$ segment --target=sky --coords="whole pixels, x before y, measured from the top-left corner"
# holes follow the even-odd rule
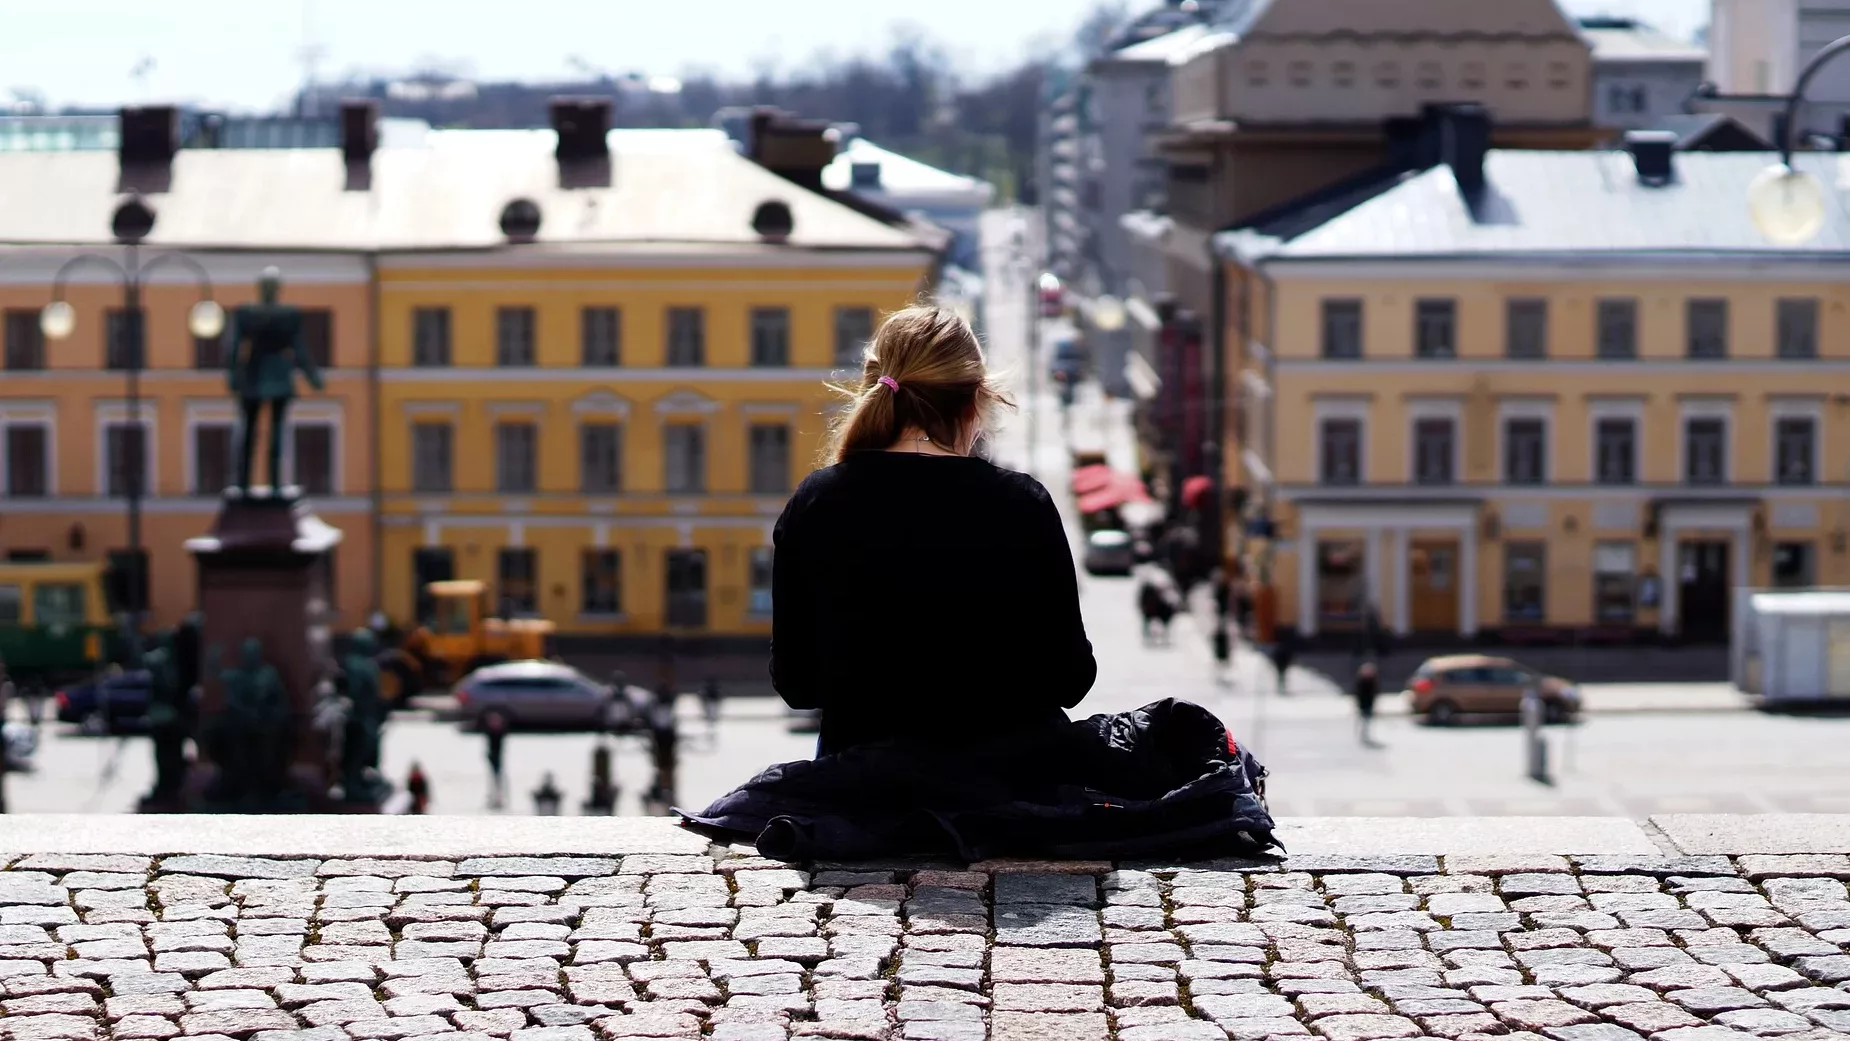
[[[25,89],[56,106],[175,101],[265,111],[286,100],[304,79],[306,53],[318,52],[318,80],[340,79],[350,72],[401,73],[433,66],[484,79],[563,80],[598,73],[670,76],[708,69],[728,78],[748,78],[764,68],[795,70],[820,53],[846,54],[883,50],[898,25],[914,25],[944,46],[960,67],[975,75],[1005,67],[1039,40],[1066,39],[1093,4],[1090,0],[176,0],[0,0],[0,99]],[[1561,0],[1573,14],[1633,14],[1682,37],[1706,22],[1709,0]]]

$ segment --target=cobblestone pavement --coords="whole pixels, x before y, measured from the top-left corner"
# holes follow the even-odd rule
[[[810,1037],[906,1041],[1222,1041],[1310,1035],[1338,1041],[1425,1036],[1543,1041],[1707,1041],[1759,1037],[1806,1041],[1850,1036],[1850,856],[1582,857],[1297,856],[1283,866],[1228,862],[1178,866],[1063,863],[781,865],[732,847],[689,856],[668,845],[619,857],[306,860],[220,856],[14,855],[0,875],[0,1028],[15,1041],[194,1038],[572,1041],[702,1037],[747,1041]]]

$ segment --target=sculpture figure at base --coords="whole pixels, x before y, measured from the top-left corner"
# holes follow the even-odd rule
[[[249,637],[240,644],[238,665],[219,672],[225,698],[221,709],[206,721],[203,737],[220,772],[206,800],[217,807],[254,813],[276,807],[289,764],[291,707],[277,670],[263,659],[261,642]],[[215,666],[218,656],[216,647],[210,656]]]
[[[186,702],[191,692],[183,687],[176,655],[175,639],[163,635],[155,637],[153,648],[143,656],[143,664],[149,673],[150,698],[147,719],[154,752],[156,777],[154,787],[145,800],[150,804],[175,804],[179,799],[186,780],[187,767],[185,748],[191,729],[191,721]]]
[[[302,312],[298,308],[280,303],[281,277],[276,267],[265,268],[258,281],[260,303],[235,308],[227,337],[227,371],[230,392],[241,405],[241,425],[236,488],[247,495],[250,491],[257,426],[265,403],[269,403],[271,420],[267,448],[268,475],[273,495],[282,489],[281,457],[287,410],[295,395],[295,376],[298,369],[317,391],[324,387],[320,372],[307,349]]]
[[[380,689],[380,672],[376,660],[377,642],[371,629],[361,628],[354,632],[349,650],[342,663],[342,677],[348,704],[343,736],[341,769],[343,797],[346,802],[372,802],[383,796],[387,787],[378,771],[384,710]]]

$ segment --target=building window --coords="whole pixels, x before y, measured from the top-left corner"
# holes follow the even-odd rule
[[[621,365],[621,311],[614,307],[584,307],[581,312],[581,365],[588,368],[615,367]]]
[[[1547,300],[1538,298],[1510,299],[1506,305],[1506,356],[1513,359],[1541,359],[1547,357]]]
[[[1783,485],[1810,485],[1816,482],[1816,421],[1810,417],[1782,417],[1775,422],[1775,483]]]
[[[1636,421],[1630,418],[1601,418],[1596,423],[1596,483],[1603,485],[1630,485],[1636,482]]]
[[[617,615],[622,613],[621,588],[621,552],[613,549],[588,549],[583,552],[582,561],[580,613],[586,615]]]
[[[496,487],[499,492],[521,494],[534,492],[536,488],[537,452],[537,425],[527,421],[505,421],[497,423],[495,428],[496,450]]]
[[[1317,588],[1317,617],[1323,625],[1342,625],[1359,623],[1363,617],[1367,594],[1364,563],[1364,544],[1356,540],[1320,541],[1316,544]]]
[[[432,582],[452,580],[455,576],[454,551],[447,547],[419,547],[412,550],[414,616],[420,624],[429,626],[435,634],[467,635],[468,627],[466,615],[460,619],[449,617],[439,619],[434,612],[435,601],[428,588]],[[456,629],[444,623],[461,623]]]
[[[335,489],[335,429],[332,424],[323,422],[305,422],[294,425],[291,434],[291,446],[294,482],[306,496],[331,496]]]
[[[1505,482],[1514,485],[1540,485],[1546,483],[1547,423],[1540,418],[1513,418],[1505,421],[1504,429],[1505,449]]]
[[[419,422],[412,425],[413,491],[425,493],[448,493],[453,489],[452,462],[453,427],[448,423]]]
[[[497,365],[503,367],[529,367],[536,364],[536,313],[532,307],[500,307],[496,312]]]
[[[1629,542],[1602,542],[1595,545],[1593,557],[1594,583],[1594,616],[1597,623],[1604,625],[1630,625],[1633,620],[1635,605],[1635,545]]]
[[[1634,359],[1637,355],[1637,305],[1635,299],[1602,299],[1597,302],[1597,353],[1601,359]]]
[[[146,493],[147,445],[145,423],[123,421],[108,423],[105,428],[105,473],[106,494],[112,498]]]
[[[105,331],[106,341],[106,368],[113,370],[125,370],[131,368],[145,368],[145,339],[141,334],[144,314],[138,310],[132,313],[126,310],[117,308],[106,311]]]
[[[537,551],[531,547],[503,547],[498,552],[497,564],[498,594],[501,617],[507,618],[534,615],[537,611]]]
[[[704,309],[697,307],[670,307],[667,314],[666,364],[671,367],[698,367],[704,365],[705,344]]]
[[[49,494],[49,425],[35,424],[12,424],[5,427],[6,494],[8,498],[41,498]]]
[[[39,370],[45,367],[44,339],[40,328],[38,310],[9,309],[4,312],[4,368],[8,371],[24,371]]]
[[[622,489],[622,425],[612,422],[583,424],[580,429],[581,490],[588,494],[614,494]]]
[[[666,623],[672,627],[704,628],[707,624],[707,552],[699,549],[670,549],[665,554]]]
[[[1776,312],[1777,338],[1777,357],[1784,359],[1815,359],[1818,351],[1819,303],[1816,298],[1788,298],[1778,300]]]
[[[751,364],[756,367],[784,367],[789,365],[790,316],[788,309],[780,307],[753,308],[750,315],[750,348]]]
[[[1726,299],[1692,299],[1686,303],[1686,356],[1693,359],[1722,359],[1728,356],[1727,331],[1728,308]]]
[[[1545,619],[1545,587],[1546,583],[1545,544],[1540,542],[1511,542],[1505,544],[1504,565],[1505,621],[1517,624],[1541,624]]]
[[[218,496],[231,484],[234,455],[233,441],[234,426],[228,423],[199,424],[192,428],[193,481],[192,493],[197,496]]]
[[[676,423],[667,425],[663,430],[664,449],[665,490],[670,493],[681,494],[701,493],[705,488],[705,460],[704,453],[705,427],[695,424]]]
[[[451,365],[451,314],[447,307],[422,307],[413,310],[413,365],[421,367],[442,367]]]
[[[749,469],[750,491],[754,494],[784,494],[790,490],[790,427],[785,424],[752,424],[749,428]]]
[[[1454,421],[1450,418],[1422,418],[1416,420],[1414,435],[1415,459],[1415,482],[1421,484],[1450,484],[1455,480],[1454,465],[1456,440]]]
[[[1685,460],[1684,475],[1686,483],[1694,485],[1719,485],[1727,482],[1726,454],[1727,448],[1727,425],[1724,419],[1712,417],[1686,418],[1684,425]]]
[[[1814,547],[1811,542],[1789,541],[1774,543],[1772,555],[1772,585],[1776,588],[1809,588],[1815,584],[1814,565]]]
[[[1319,466],[1320,482],[1326,485],[1353,486],[1361,483],[1362,424],[1359,419],[1350,418],[1324,419],[1320,425],[1320,455]]]
[[[838,366],[859,366],[863,360],[863,353],[873,335],[874,313],[870,307],[837,307],[834,312],[834,364]]]
[[[334,365],[332,311],[324,308],[301,309],[302,327],[302,341],[309,358],[318,369],[327,370]]]
[[[1323,300],[1322,307],[1322,356],[1329,359],[1358,359],[1363,355],[1362,334],[1363,303],[1357,299]]]
[[[1448,300],[1420,300],[1416,302],[1416,358],[1445,359],[1456,357],[1456,306],[1454,301]]]
[[[215,370],[225,368],[228,359],[227,342],[228,333],[215,337],[193,337],[193,368],[201,370]]]
[[[748,610],[751,614],[765,616],[771,614],[773,607],[773,549],[769,547],[757,547],[752,550],[749,557]]]

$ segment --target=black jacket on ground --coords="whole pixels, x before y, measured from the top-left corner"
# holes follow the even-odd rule
[[[1067,533],[1050,494],[1034,478],[973,458],[869,450],[811,474],[793,494],[774,530],[771,676],[777,691],[793,709],[821,709],[820,749],[830,753],[868,742],[928,736],[952,744],[972,736],[1052,726],[1067,721],[1061,710],[1078,704],[1094,682],[1096,666],[1080,613],[1075,570]]]
[[[1265,771],[1211,713],[1196,705],[1169,699],[1130,712],[1092,717],[1010,736],[953,745],[922,741],[872,743],[814,760],[776,764],[698,813],[676,810],[688,823],[731,840],[754,841],[761,855],[786,861],[851,859],[909,855],[977,860],[995,856],[1106,858],[1259,852],[1273,845],[1273,822],[1263,801]]]

